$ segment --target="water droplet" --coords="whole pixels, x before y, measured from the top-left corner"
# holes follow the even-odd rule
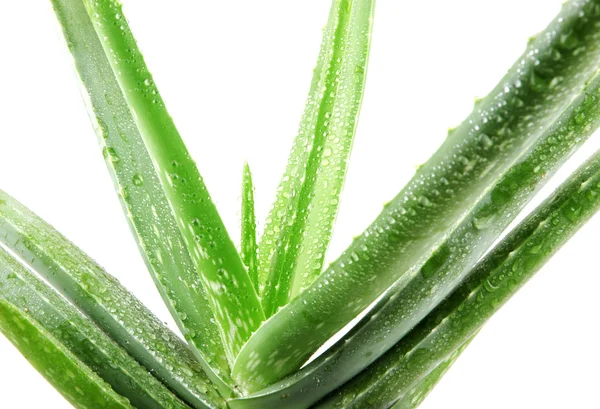
[[[425,196],[421,196],[418,200],[419,200],[419,204],[424,207],[430,207],[433,205],[429,198]]]
[[[555,76],[550,82],[549,86],[551,89],[555,89],[556,88],[561,84],[564,79],[564,77],[560,76]]]
[[[98,133],[99,131],[101,137],[105,139],[107,139],[109,135],[108,127],[106,123],[98,116],[96,116],[96,120],[98,125]]]
[[[143,176],[140,174],[135,174],[132,179],[133,183],[135,186],[139,186],[143,185],[144,181]]]
[[[542,77],[534,71],[532,71],[530,77],[530,83],[532,90],[537,92],[541,92],[548,88],[549,84],[547,80]]]
[[[483,216],[485,217],[474,217],[472,223],[473,227],[478,230],[483,230],[489,227],[493,221],[495,217],[487,217]]]
[[[489,293],[496,291],[499,287],[494,285],[490,280],[491,280],[491,278],[486,280],[485,281],[483,285],[486,291],[491,292]]]
[[[485,149],[489,149],[492,145],[493,147],[493,141],[489,136],[485,134],[481,134],[479,139],[481,146]]]
[[[564,214],[565,216],[569,221],[574,223],[577,222],[581,214],[582,210],[582,208],[578,205],[574,203],[569,205],[564,208]]]
[[[103,155],[105,159],[109,159],[112,163],[116,163],[120,162],[120,158],[118,154],[114,148],[110,147],[104,147],[103,150]]]
[[[560,44],[563,49],[571,50],[578,46],[580,42],[578,37],[576,33],[571,31],[571,32],[563,34],[560,37]]]
[[[582,112],[575,116],[575,122],[579,125],[580,125],[585,122],[586,117],[585,112]]]

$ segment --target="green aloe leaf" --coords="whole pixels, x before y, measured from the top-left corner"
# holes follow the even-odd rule
[[[197,168],[182,140],[167,110],[126,21],[119,0],[63,0],[66,7],[70,10],[78,9],[83,3],[89,17],[80,19],[77,24],[92,25],[126,103],[145,146],[151,158],[161,185],[196,271],[198,272],[218,326],[227,358],[231,363],[242,346],[264,319],[262,308],[254,287],[239,255],[227,232]]]
[[[119,85],[82,2],[69,0],[53,0],[53,5],[86,92],[86,100],[108,168],[113,178],[128,220],[153,279],[173,317],[206,371],[225,396],[230,393],[229,366],[204,286],[192,262],[150,158]]]
[[[498,233],[494,227],[496,210],[520,198],[511,195],[535,190],[537,176],[525,191],[517,189],[523,175],[537,171],[519,164],[534,143],[548,133],[574,98],[581,92],[586,82],[598,68],[600,45],[600,5],[594,1],[567,3],[559,15],[544,32],[529,44],[525,53],[491,93],[478,104],[472,114],[449,135],[448,139],[374,222],[310,287],[267,321],[252,337],[241,352],[233,369],[234,379],[250,392],[254,392],[282,378],[300,367],[316,349],[374,301],[395,282],[395,293],[406,287],[431,273],[453,258],[444,243],[468,221],[489,244],[476,244],[470,263],[474,263]],[[435,293],[439,298],[429,308],[441,300],[452,284],[451,278]],[[571,143],[577,143],[578,135],[570,135]],[[552,154],[546,167],[554,161]]]
[[[127,400],[112,390],[110,386],[95,374],[65,348],[37,323],[29,318],[25,313],[3,300],[0,300],[0,330],[19,350],[23,355],[76,409],[134,409]]]
[[[242,211],[241,248],[242,259],[248,270],[248,273],[254,285],[257,292],[258,290],[258,275],[257,252],[257,241],[255,208],[254,195],[254,188],[251,171],[248,163],[245,163],[243,172],[242,195]]]
[[[294,142],[287,167],[278,190],[276,201],[267,220],[265,230],[259,246],[259,265],[260,281],[266,287],[262,290],[265,313],[271,315],[310,285],[321,272],[338,207],[364,90],[366,69],[370,46],[374,0],[334,0],[332,6],[311,88],[298,134]]]
[[[18,255],[54,287],[89,317],[107,334],[133,357],[155,375],[182,399],[196,407],[204,408],[206,394],[218,400],[218,394],[187,346],[161,322],[114,278],[108,274],[89,257],[50,226],[6,193],[0,191],[0,239],[7,247]]]
[[[600,207],[600,152],[595,155],[562,185],[559,189],[516,228],[478,264],[460,286],[407,336],[365,371],[315,407],[319,409],[345,407],[374,409],[387,407],[408,391],[410,387],[454,353],[483,326],[492,315],[534,275],[550,258]]]
[[[415,409],[420,405],[460,356],[462,353],[470,343],[472,339],[471,339],[453,353],[428,374],[420,380],[404,395],[398,399],[398,401],[390,409]]]
[[[0,298],[15,308],[25,312],[29,320],[41,327],[59,343],[59,347],[65,348],[86,366],[110,385],[115,391],[129,400],[134,407],[152,409],[189,409],[190,407],[177,398],[172,392],[129,355],[92,322],[41,280],[14,259],[4,250],[0,248]],[[218,408],[217,403],[210,404],[211,399],[206,398],[207,405],[198,406],[198,408]]]
[[[401,281],[391,288],[366,317],[359,322],[348,335],[301,371],[302,376],[295,375],[249,397],[239,399],[253,402],[254,407],[276,407],[282,395],[293,396],[289,408],[302,407],[312,403],[354,376],[394,345],[439,303],[471,269],[477,261],[499,236],[517,214],[545,182],[560,166],[600,125],[600,105],[597,98],[600,93],[600,75],[595,74],[583,91],[538,141],[527,150],[521,153],[519,160],[502,178],[492,185],[471,212],[444,241],[442,248],[422,268],[410,283]],[[512,197],[510,201],[498,199],[498,192],[502,193],[502,197]]]

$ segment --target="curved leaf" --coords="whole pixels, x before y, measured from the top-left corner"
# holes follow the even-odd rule
[[[0,248],[0,298],[15,308],[25,312],[28,318],[33,324],[42,328],[59,343],[58,347],[67,349],[74,356],[111,386],[115,391],[129,400],[134,407],[150,409],[189,409],[190,407],[182,402],[166,387],[113,341],[93,323],[47,285],[15,260],[11,258],[7,252]],[[217,403],[212,404],[207,399],[207,404],[198,408],[218,408]]]
[[[470,343],[472,339],[471,339],[452,354],[447,359],[442,362],[433,370],[417,383],[390,408],[392,409],[416,409],[424,400],[427,396],[456,361],[464,350]]]
[[[127,400],[113,391],[111,387],[84,365],[40,326],[29,318],[26,314],[3,300],[0,300],[0,330],[21,352],[27,359],[76,409],[134,409]]]
[[[479,259],[545,182],[564,162],[600,126],[600,105],[597,98],[600,93],[600,75],[596,74],[584,91],[532,147],[521,154],[518,161],[501,179],[489,186],[488,190],[473,209],[445,240],[440,248],[409,283],[402,281],[395,285],[353,329],[335,345],[296,374],[254,395],[239,400],[248,400],[261,407],[277,405],[281,395],[294,396],[287,405],[292,408],[307,406],[353,377],[393,346],[439,303],[471,269]],[[500,191],[503,197],[509,197],[513,200],[498,200]]]
[[[535,274],[549,259],[600,207],[600,152],[598,152],[572,176],[548,199],[516,228],[478,264],[460,286],[407,336],[365,371],[315,407],[320,409],[346,407],[371,409],[386,408],[409,390],[411,386],[456,351],[481,328],[490,317]]]
[[[125,99],[82,1],[64,0],[52,0],[53,5],[85,90],[84,98],[89,109],[108,168],[112,176],[128,221],[153,279],[166,305],[204,369],[226,397],[230,392],[229,365],[203,284],[193,264],[153,165]]]
[[[446,262],[450,254],[442,245],[465,220],[478,217],[476,210],[489,192],[494,203],[501,205],[515,199],[502,190],[489,191],[548,129],[584,87],[584,83],[597,70],[600,53],[600,1],[588,0],[567,3],[559,15],[542,34],[529,44],[525,53],[491,93],[479,103],[474,111],[448,138],[440,148],[374,222],[310,287],[268,320],[252,337],[240,352],[233,369],[234,380],[245,383],[245,389],[254,392],[275,382],[297,369],[326,341],[372,303],[394,283],[396,293],[409,284],[428,270]],[[475,227],[495,222],[479,218]],[[478,254],[472,254],[474,263]]]
[[[229,236],[199,172],[169,114],[140,52],[123,14],[121,3],[116,0],[71,0],[71,2],[83,2],[92,23],[144,143],[152,160],[165,195],[172,209],[179,230],[187,247],[196,270],[199,274],[218,325],[227,357],[232,364],[242,346],[264,319],[262,307],[253,285],[237,250]]]
[[[55,288],[89,317],[109,336],[185,401],[196,407],[204,407],[206,394],[218,401],[218,394],[187,346],[161,322],[138,300],[83,252],[50,226],[6,193],[0,191],[0,240],[11,250],[16,253]]]

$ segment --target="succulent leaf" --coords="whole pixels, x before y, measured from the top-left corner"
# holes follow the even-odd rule
[[[598,152],[574,174],[550,197],[539,206],[479,263],[445,301],[423,320],[409,334],[366,370],[315,407],[320,409],[346,407],[372,409],[388,407],[428,373],[453,354],[483,326],[488,319],[518,291],[583,224],[600,209],[600,152]]]
[[[600,9],[598,1],[568,2],[559,15],[536,40],[529,44],[527,50],[490,94],[484,98],[475,110],[446,140],[438,150],[362,235],[305,291],[276,313],[256,332],[240,352],[233,369],[233,376],[248,392],[256,392],[294,372],[326,341],[370,305],[394,283],[396,292],[435,270],[454,256],[444,244],[466,219],[479,217],[474,227],[485,227],[486,220],[476,211],[488,193],[494,205],[499,207],[519,198],[508,195],[501,189],[490,192],[491,187],[500,181],[516,163],[513,171],[519,181],[519,160],[557,121],[574,98],[582,92],[586,82],[598,68],[600,52]],[[474,253],[472,263],[478,258]]]
[[[425,399],[432,390],[455,362],[470,343],[472,339],[471,339],[452,354],[428,374],[426,375],[413,386],[410,389],[406,394],[399,398],[391,409],[416,409]]]
[[[291,151],[287,167],[277,192],[277,197],[266,223],[265,230],[259,244],[259,272],[262,285],[263,304],[268,317],[303,291],[320,275],[334,224],[356,127],[364,90],[375,0],[334,0],[327,25],[325,29],[320,53],[303,117]]]
[[[335,345],[300,371],[304,376],[293,375],[288,379],[278,382],[276,388],[268,388],[242,400],[249,400],[263,407],[275,405],[281,395],[294,396],[290,408],[301,407],[311,403],[353,377],[395,344],[437,305],[471,269],[525,205],[572,153],[582,145],[600,125],[600,105],[597,98],[600,93],[600,75],[595,74],[582,93],[577,97],[559,118],[535,144],[521,154],[518,160],[501,179],[490,185],[488,192],[481,198],[471,212],[444,241],[440,248],[409,282],[401,281],[390,288],[386,294],[354,328]],[[493,201],[498,191],[513,199],[509,201]]]
[[[86,93],[85,97],[109,171],[113,179],[130,226],[153,279],[166,305],[204,369],[225,395],[229,394],[229,366],[204,286],[193,264],[148,153],[104,51],[82,3],[68,0],[54,0],[53,5]]]
[[[50,287],[14,259],[0,247],[0,299],[26,314],[31,323],[42,328],[51,336],[47,341],[56,340],[58,349],[66,349],[74,356],[112,387],[114,391],[128,399],[134,407],[152,409],[189,409],[190,407],[175,396],[172,392],[111,339],[98,327]],[[218,407],[217,403],[210,403],[211,399],[205,395],[205,405],[195,406],[199,409]]]
[[[85,314],[126,351],[185,401],[200,408],[204,406],[204,396],[208,394],[218,398],[218,394],[187,346],[113,277],[108,274],[81,250],[71,243],[50,226],[6,193],[0,191],[0,240]]]
[[[103,66],[107,69],[106,76],[110,85],[118,84],[122,96],[115,90],[114,94],[125,117],[131,116],[136,128],[135,133],[143,143],[129,149],[130,157],[121,159],[130,161],[138,154],[151,159],[155,169],[147,181],[141,173],[133,174],[132,179],[122,182],[135,187],[147,183],[159,183],[192,262],[195,271],[199,276],[205,294],[184,294],[185,299],[198,299],[201,304],[205,304],[201,297],[206,296],[220,334],[227,359],[231,363],[241,347],[264,319],[262,307],[246,270],[237,251],[226,230],[199,172],[169,114],[141,54],[124,16],[121,3],[116,0],[53,0],[54,4],[60,4],[59,20],[62,24],[66,22],[87,29],[93,49],[85,49],[75,58],[91,58],[104,55],[101,59]],[[210,351],[197,343],[206,367],[219,365],[223,368],[219,351]],[[106,153],[115,161],[114,153],[118,154],[114,147],[107,147]],[[205,315],[203,311],[196,310],[194,318]],[[222,369],[217,376],[225,378],[226,370]],[[60,13],[70,16],[66,19],[60,19]],[[183,321],[182,313],[178,312],[179,320]],[[223,379],[220,386],[223,387],[227,380]],[[106,112],[111,112],[103,103]]]
[[[0,300],[0,330],[17,348],[21,353],[76,409],[134,409],[127,400],[112,390],[110,386],[95,374],[58,342],[42,327],[21,311],[4,300]]]
[[[257,292],[259,291],[258,279],[256,221],[254,199],[254,188],[251,171],[248,163],[245,163],[243,172],[242,195],[242,210],[241,251],[242,259],[248,270],[249,275]]]

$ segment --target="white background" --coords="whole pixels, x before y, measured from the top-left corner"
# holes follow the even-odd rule
[[[124,0],[125,11],[166,102],[192,152],[232,235],[238,237],[241,165],[246,158],[253,168],[257,187],[258,216],[263,219],[269,207],[301,115],[330,2],[325,0],[259,1]],[[379,0],[366,96],[337,227],[329,257],[333,259],[379,212],[383,203],[392,198],[445,137],[446,128],[457,124],[470,112],[474,96],[485,96],[523,50],[528,37],[542,29],[557,13],[563,0],[441,0],[419,1]],[[89,253],[154,310],[165,321],[171,322],[140,258],[120,208],[79,93],[79,86],[49,1],[4,1],[0,18],[0,92],[0,186],[26,204]],[[598,269],[595,254],[600,236],[600,218],[589,223],[485,328],[421,408],[599,408],[600,332],[596,312],[600,309]],[[65,408],[70,407],[27,363],[7,341],[0,337],[0,408]],[[581,158],[595,149],[589,145]],[[600,145],[597,137],[589,144]]]

